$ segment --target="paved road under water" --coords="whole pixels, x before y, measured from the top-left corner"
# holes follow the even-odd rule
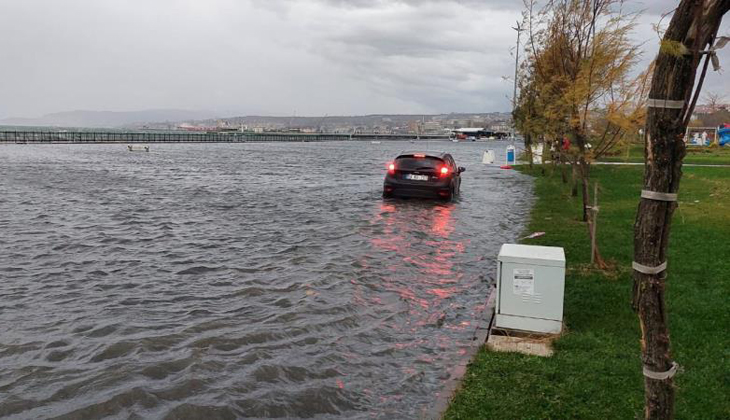
[[[232,418],[239,417],[416,418],[426,411],[472,340],[476,320],[482,317],[499,246],[516,238],[531,204],[528,177],[480,164],[482,151],[493,147],[503,157],[506,143],[383,143],[378,145],[367,143],[333,143],[153,145],[151,153],[127,152],[125,145],[4,145],[0,150],[0,415],[21,418]],[[401,150],[417,147],[452,151],[459,165],[466,166],[460,199],[452,203],[381,199],[385,163]]]

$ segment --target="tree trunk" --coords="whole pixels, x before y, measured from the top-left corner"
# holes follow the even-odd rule
[[[713,38],[724,14],[730,9],[730,0],[682,0],[676,10],[664,36],[662,52],[658,55],[649,99],[683,101],[686,109],[655,107],[648,108],[645,136],[646,161],[644,179],[644,190],[665,193],[677,193],[680,185],[682,162],[686,152],[683,139],[686,126],[684,122],[687,105],[691,97],[699,59],[697,52],[705,47]],[[656,274],[645,274],[634,270],[634,307],[638,312],[642,335],[642,358],[645,369],[655,372],[668,372],[673,366],[664,295],[668,270]],[[676,202],[642,198],[638,208],[634,230],[634,261],[644,266],[657,267],[666,262],[672,215],[677,206]],[[674,414],[674,387],[672,378],[661,380],[645,377],[645,418],[650,419],[671,419]],[[690,53],[682,55],[676,53],[677,48],[663,48],[682,43]]]
[[[568,184],[569,180],[568,181],[567,171],[568,167],[566,163],[566,158],[559,145],[558,145],[555,152],[554,156],[554,160],[558,160],[560,165],[562,181],[564,184]]]
[[[524,137],[524,141],[526,158],[527,158],[530,169],[534,168],[533,167],[532,141],[532,137],[530,133],[525,133]]]
[[[577,172],[577,163],[571,161],[571,184],[572,182],[571,191],[571,196],[573,197],[577,197],[578,195],[578,177],[579,179]]]
[[[577,159],[578,167],[578,172],[580,176],[582,203],[582,221],[587,223],[588,219],[589,193],[589,164],[586,158],[586,144],[587,142],[585,133],[581,129],[581,128],[577,126],[572,128],[573,138],[579,150],[579,155]]]
[[[579,157],[579,171],[581,184],[582,204],[582,219],[585,223],[588,221],[589,193],[589,171],[590,167],[584,156]]]

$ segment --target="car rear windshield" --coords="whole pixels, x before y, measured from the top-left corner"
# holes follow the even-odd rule
[[[438,158],[432,157],[427,156],[422,158],[408,157],[400,157],[396,159],[396,168],[400,170],[420,170],[437,169],[444,164],[443,160]]]

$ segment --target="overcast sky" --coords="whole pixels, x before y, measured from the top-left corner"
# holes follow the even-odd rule
[[[520,16],[522,0],[93,0],[0,0],[0,117],[32,117],[53,112],[82,109],[126,111],[159,108],[207,110],[229,115],[259,114],[278,115],[346,115],[376,113],[488,112],[509,110],[512,84],[502,78],[513,74],[514,60],[510,53],[515,43],[515,32],[510,28]],[[677,2],[666,0],[645,0],[639,3],[648,9],[635,36],[646,43],[645,64],[656,54],[658,41],[650,25]],[[711,73],[705,88],[730,95],[729,77]],[[730,70],[730,46],[721,53],[721,63]],[[730,35],[727,17],[720,34]]]

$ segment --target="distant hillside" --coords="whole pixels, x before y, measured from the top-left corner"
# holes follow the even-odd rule
[[[222,118],[212,112],[165,109],[125,112],[101,111],[74,111],[49,114],[38,118],[14,118],[0,119],[0,126],[33,127],[94,128],[157,129],[171,129],[183,123],[190,123],[206,127],[213,127],[223,124],[234,127],[244,126],[265,127],[269,129],[325,129],[331,132],[340,129],[375,129],[379,127],[406,127],[415,122],[438,122],[444,126],[477,127],[511,119],[511,114],[502,112],[480,113],[417,114],[380,114],[345,116],[300,117],[294,116],[243,116]]]
[[[166,109],[158,109],[156,110],[149,110],[125,112],[105,111],[85,111],[81,110],[48,114],[38,118],[9,118],[0,120],[0,125],[22,126],[83,127],[112,128],[131,126],[138,126],[145,123],[177,122],[182,121],[210,119],[217,117],[213,112]]]
[[[347,126],[367,126],[408,124],[413,121],[481,120],[489,121],[510,119],[512,114],[501,112],[493,112],[489,113],[462,113],[440,114],[377,114],[354,116],[338,116],[306,117],[244,116],[225,118],[218,120],[234,126],[243,125],[269,124],[274,125],[278,124],[293,128],[346,125]],[[215,125],[217,121],[211,119],[198,122],[209,125]]]

